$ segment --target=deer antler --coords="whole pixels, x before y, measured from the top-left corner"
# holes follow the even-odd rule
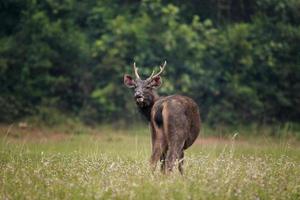
[[[138,73],[138,68],[136,67],[136,63],[134,62],[133,66],[136,78],[139,79],[141,79]]]
[[[158,76],[163,72],[165,67],[167,63],[166,60],[163,65],[160,65],[160,71],[158,73],[154,75],[155,70],[153,70],[153,71],[149,78],[147,79],[150,80]]]

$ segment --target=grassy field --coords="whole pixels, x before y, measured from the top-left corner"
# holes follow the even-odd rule
[[[253,200],[264,199],[300,199],[300,142],[293,139],[274,139],[264,136],[248,138],[237,135],[234,139],[230,135],[226,138],[215,137],[200,137],[196,142],[186,153],[185,166],[185,173],[182,177],[177,171],[168,176],[161,175],[158,171],[153,173],[149,170],[148,161],[150,154],[150,142],[149,131],[146,127],[135,130],[122,131],[109,128],[65,130],[52,130],[32,128],[21,129],[13,126],[2,126],[0,130],[0,199],[7,199],[157,199],[249,199]]]

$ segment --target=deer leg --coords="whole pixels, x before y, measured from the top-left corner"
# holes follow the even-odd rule
[[[165,141],[163,140],[156,140],[154,144],[153,145],[152,149],[152,153],[150,161],[151,166],[153,171],[155,171],[156,167],[158,161],[160,161],[161,172],[162,171],[163,171],[165,167],[166,154],[167,150],[167,146]]]
[[[161,156],[161,149],[159,147],[155,146],[153,148],[151,157],[150,162],[151,168],[153,172],[155,171],[157,163],[159,160]]]
[[[162,173],[165,173],[166,159],[166,151],[162,153],[160,159],[161,165],[160,166],[161,168],[160,169]]]
[[[166,167],[168,172],[171,172],[173,169],[175,165],[176,160],[180,161],[178,160],[180,160],[181,153],[182,155],[182,150],[183,144],[180,144],[176,143],[178,144],[173,144],[169,145],[170,147],[170,148],[167,153],[166,160]]]
[[[178,168],[179,172],[183,175],[183,171],[184,157],[184,152],[182,149],[180,156],[179,155]]]
[[[151,164],[152,171],[155,171],[157,163],[160,159],[161,163],[161,169],[163,165],[164,167],[165,153],[167,148],[167,144],[164,138],[163,131],[161,128],[157,127],[158,126],[154,123],[151,123],[152,137],[152,153],[150,161],[150,166]]]
[[[155,127],[153,123],[150,124],[152,135],[151,133],[152,139],[152,154],[150,160],[150,166],[152,170],[152,172],[154,172],[156,168],[157,163],[160,157],[161,153],[159,146],[160,146],[159,144],[159,140],[157,138],[157,134],[158,136],[159,132],[156,127]]]

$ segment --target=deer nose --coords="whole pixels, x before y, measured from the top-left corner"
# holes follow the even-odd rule
[[[143,98],[143,97],[142,93],[138,92],[136,93],[135,94],[135,98]]]

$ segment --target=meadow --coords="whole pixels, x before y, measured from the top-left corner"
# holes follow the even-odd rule
[[[186,152],[183,177],[176,170],[170,175],[162,175],[157,168],[155,173],[151,173],[148,163],[151,151],[149,131],[147,127],[142,126],[136,129],[114,129],[110,127],[88,128],[49,129],[28,127],[24,129],[14,126],[0,126],[0,199],[6,199],[165,199],[284,199],[300,199],[300,141],[293,138],[274,138],[267,136],[244,137],[242,133],[234,132],[230,133],[225,137],[215,136],[208,136],[204,132],[190,149]]]

